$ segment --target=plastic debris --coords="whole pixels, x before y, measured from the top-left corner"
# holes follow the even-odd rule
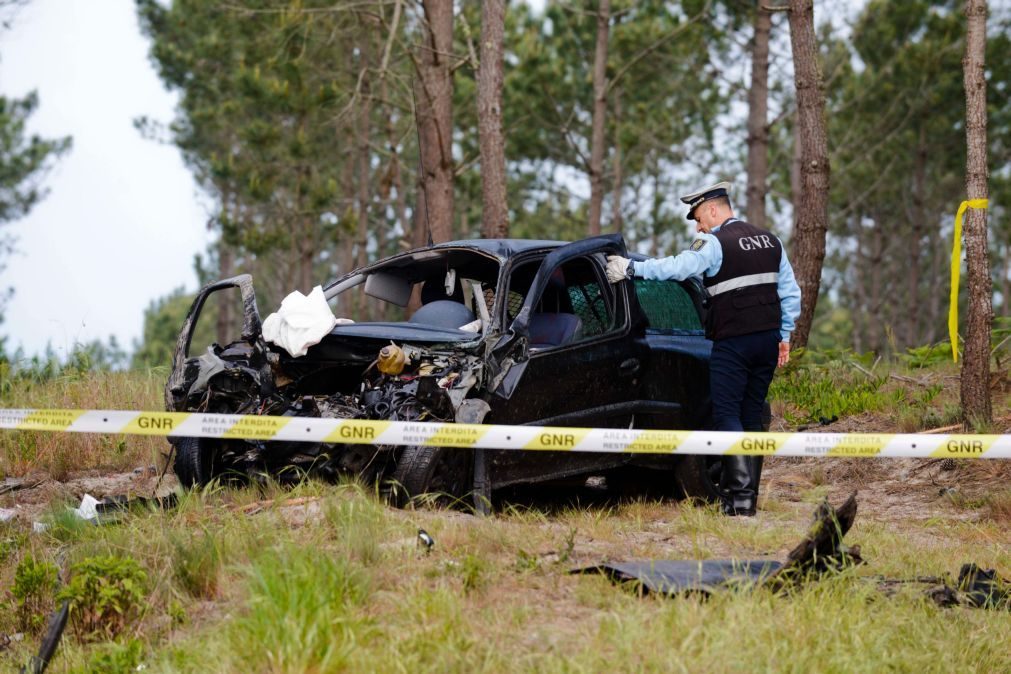
[[[84,520],[92,520],[98,517],[98,511],[96,507],[99,502],[98,500],[89,494],[85,494],[82,499],[80,506],[77,508],[72,510],[78,517]]]
[[[841,541],[853,524],[857,508],[855,492],[837,509],[824,502],[816,509],[813,522],[806,536],[789,554],[785,562],[773,560],[647,560],[624,562],[610,562],[590,567],[574,569],[571,573],[598,573],[607,576],[616,582],[638,582],[644,594],[654,592],[670,595],[695,592],[705,594],[732,586],[761,585],[775,589],[783,589],[825,570],[863,562],[858,546],[848,547]]]
[[[426,553],[429,553],[435,544],[434,538],[423,529],[418,529],[418,544],[425,549]]]

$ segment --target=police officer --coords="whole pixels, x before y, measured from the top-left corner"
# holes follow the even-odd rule
[[[619,256],[608,256],[607,275],[611,283],[635,276],[661,280],[680,280],[701,275],[710,300],[705,334],[713,343],[710,365],[710,382],[715,430],[724,431],[762,431],[762,410],[775,368],[789,361],[789,339],[799,313],[801,292],[781,241],[771,233],[736,218],[729,202],[729,182],[720,182],[680,198],[689,206],[688,219],[695,219],[698,234],[688,249],[675,256],[635,262]],[[722,511],[729,515],[754,516],[757,503],[762,457],[723,456],[720,489],[726,496]]]

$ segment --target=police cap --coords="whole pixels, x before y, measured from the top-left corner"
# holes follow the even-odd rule
[[[724,181],[706,187],[681,197],[681,201],[689,205],[689,211],[687,215],[688,220],[694,219],[694,213],[696,208],[703,203],[708,200],[720,197],[728,197],[731,185],[728,181]]]

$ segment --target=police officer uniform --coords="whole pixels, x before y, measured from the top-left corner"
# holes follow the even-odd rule
[[[800,307],[800,290],[782,244],[776,235],[731,216],[719,224],[699,233],[688,249],[675,256],[632,262],[616,256],[609,257],[608,277],[612,281],[634,276],[662,280],[680,280],[701,275],[709,297],[705,335],[714,342],[710,363],[710,383],[715,431],[762,431],[762,412],[769,386],[779,359],[780,342],[788,344]],[[725,513],[733,515],[753,515],[757,505],[762,457],[723,456],[720,485],[727,498],[723,505]],[[729,183],[722,182],[682,197],[690,207],[688,218],[693,219],[697,208],[709,200],[729,196]]]

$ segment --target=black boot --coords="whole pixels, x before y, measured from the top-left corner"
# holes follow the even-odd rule
[[[722,508],[724,514],[731,516],[754,516],[756,511],[756,492],[752,485],[752,457],[736,455],[725,455],[722,459],[722,468],[720,484],[721,491],[727,495]]]

